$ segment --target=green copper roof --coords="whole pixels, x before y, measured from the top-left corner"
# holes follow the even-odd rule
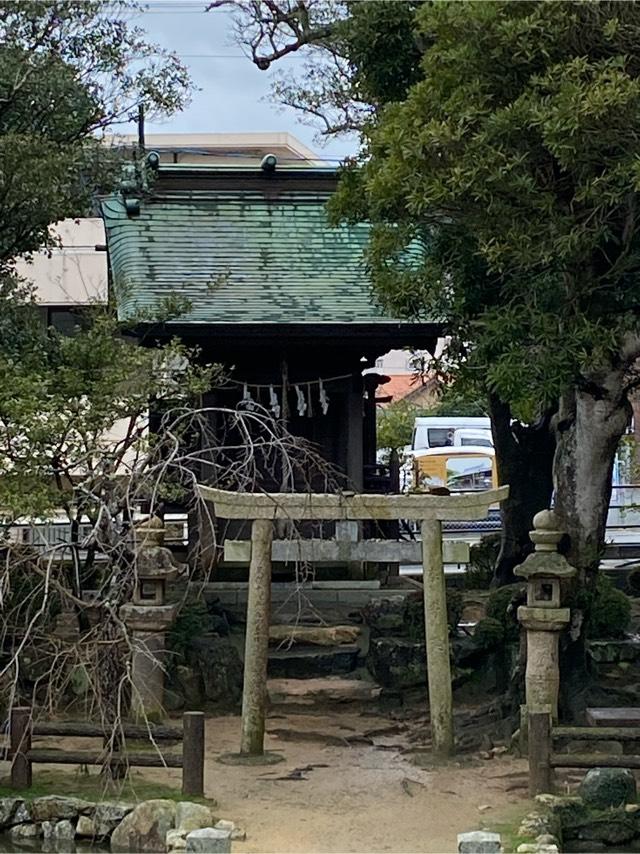
[[[363,258],[368,232],[367,225],[329,227],[324,207],[329,193],[322,190],[282,189],[270,196],[267,191],[246,189],[171,190],[141,198],[139,214],[128,214],[122,194],[116,194],[103,200],[102,209],[105,222],[113,286],[121,319],[130,319],[141,311],[152,312],[162,298],[177,295],[188,299],[192,309],[179,322],[226,323],[345,323],[374,323],[394,320],[381,314],[373,300]]]

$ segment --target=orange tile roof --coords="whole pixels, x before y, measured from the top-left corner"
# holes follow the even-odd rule
[[[436,382],[435,378],[431,377],[427,377],[422,379],[414,374],[399,374],[395,375],[389,375],[389,381],[379,386],[376,391],[376,396],[379,397],[391,396],[393,403],[411,396],[421,391],[428,393],[434,391],[434,386]]]

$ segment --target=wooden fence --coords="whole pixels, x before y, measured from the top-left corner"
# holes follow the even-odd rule
[[[159,751],[139,752],[122,751],[109,753],[84,750],[32,749],[32,738],[44,736],[95,738],[108,738],[102,725],[86,722],[33,722],[31,707],[16,707],[11,711],[10,729],[11,786],[15,789],[28,789],[32,785],[32,764],[66,764],[96,766],[108,765],[114,773],[132,766],[182,768],[182,793],[186,795],[202,797],[204,793],[204,714],[200,712],[186,712],[183,716],[183,728],[160,725],[124,724],[117,733],[125,739],[143,739],[153,743],[172,741],[182,742],[182,753],[161,755]]]
[[[640,769],[640,751],[634,754],[578,753],[558,752],[555,748],[560,741],[583,741],[587,743],[597,741],[640,742],[640,727],[596,727],[552,726],[551,715],[546,712],[529,712],[528,720],[529,789],[532,796],[552,791],[552,776],[554,768],[578,768],[611,767]]]

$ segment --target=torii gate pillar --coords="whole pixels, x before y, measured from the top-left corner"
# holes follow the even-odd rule
[[[433,751],[440,756],[448,756],[453,752],[454,744],[452,687],[449,642],[449,630],[447,616],[446,589],[442,555],[442,539],[441,522],[437,520],[423,520],[421,526],[422,537],[423,581],[428,687]]]
[[[269,634],[271,603],[271,548],[273,536],[273,524],[271,520],[257,519],[252,521],[251,538],[251,555],[249,577],[245,645],[243,694],[242,709],[241,754],[260,755],[263,751],[267,698],[266,694]]]

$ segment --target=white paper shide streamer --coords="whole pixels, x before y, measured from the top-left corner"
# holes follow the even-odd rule
[[[270,409],[276,419],[280,418],[281,408],[277,395],[272,384],[269,388],[269,401]]]
[[[319,383],[319,401],[320,405],[323,415],[327,414],[329,406],[329,398],[323,384],[322,380],[320,378]]]
[[[295,385],[296,401],[297,411],[299,416],[304,416],[307,409],[307,403],[303,392],[298,385]]]

